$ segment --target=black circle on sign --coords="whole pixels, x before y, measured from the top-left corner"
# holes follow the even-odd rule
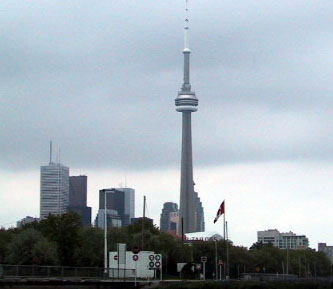
[[[118,256],[116,254],[114,257],[114,260],[118,260]]]
[[[154,259],[154,255],[149,255],[149,260],[153,261]]]
[[[154,267],[154,262],[150,262],[149,265],[150,267]]]
[[[155,255],[155,260],[160,261],[161,257],[160,255]]]
[[[155,267],[160,267],[161,263],[160,265],[160,262],[156,262],[155,265]]]
[[[133,260],[136,261],[140,258],[139,257],[138,255],[133,255]]]

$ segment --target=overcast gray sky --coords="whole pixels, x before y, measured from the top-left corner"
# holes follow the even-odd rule
[[[137,215],[141,214],[142,195],[147,195],[150,216],[158,223],[163,202],[179,200],[179,170],[181,138],[181,115],[174,110],[174,100],[182,81],[182,60],[184,1],[167,0],[43,1],[7,1],[0,2],[0,202],[7,205],[0,210],[0,225],[9,224],[27,215],[39,215],[39,166],[48,162],[48,143],[51,138],[61,149],[62,162],[70,167],[72,174],[88,174],[89,200],[95,218],[98,201],[98,189],[118,186],[125,181],[137,190]],[[333,4],[332,0],[298,1],[190,0],[191,66],[191,83],[199,99],[199,110],[193,116],[194,175],[197,189],[205,207],[207,229],[221,231],[212,221],[221,200],[226,199],[231,235],[236,244],[250,246],[256,239],[256,230],[272,228],[308,235],[312,248],[319,241],[333,243],[331,207],[333,199],[333,132],[332,128],[333,90]]]

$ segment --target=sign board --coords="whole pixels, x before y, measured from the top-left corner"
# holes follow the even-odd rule
[[[177,272],[181,272],[181,271],[186,264],[187,263],[177,263]]]
[[[221,260],[219,260],[218,263],[219,266],[222,266],[223,265],[223,261]]]
[[[160,254],[152,254],[150,255],[149,256],[149,260],[148,267],[151,269],[161,269],[162,265],[162,255]]]
[[[126,264],[126,244],[122,243],[117,243],[118,262],[118,264]]]
[[[206,256],[202,256],[201,259],[202,264],[203,263],[207,262],[207,257]]]

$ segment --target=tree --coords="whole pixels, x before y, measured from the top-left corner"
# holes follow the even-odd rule
[[[55,244],[50,242],[43,237],[41,233],[34,229],[30,228],[20,232],[20,233],[13,238],[13,240],[8,247],[8,255],[6,261],[11,264],[20,265],[57,265],[57,257],[56,248]]]
[[[79,215],[73,212],[69,212],[58,216],[56,215],[50,215],[41,221],[39,225],[39,229],[46,238],[51,241],[56,243],[59,259],[60,264],[64,266],[72,266],[76,264],[75,258],[74,256],[76,248],[80,247],[81,240],[79,235],[79,231],[81,227],[81,220]]]
[[[98,228],[82,228],[79,233],[79,235],[81,242],[81,247],[76,247],[74,257],[76,261],[76,266],[97,267],[101,267],[105,265],[103,265],[104,253],[104,233],[102,229]]]

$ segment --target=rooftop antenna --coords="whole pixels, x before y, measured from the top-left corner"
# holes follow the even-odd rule
[[[186,14],[185,19],[184,36],[184,50],[188,49],[189,50],[189,19],[188,1],[189,0],[186,0],[185,13]]]
[[[58,153],[58,162],[60,165],[61,151],[59,146]]]
[[[52,162],[52,140],[50,140],[50,151],[49,164],[53,163]]]

